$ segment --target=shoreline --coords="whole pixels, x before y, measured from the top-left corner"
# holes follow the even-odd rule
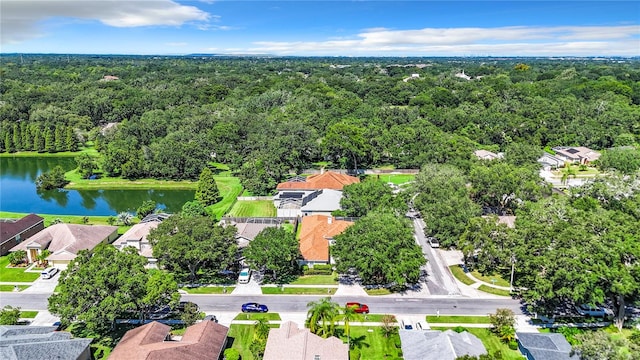
[[[113,215],[107,215],[103,216],[97,215],[93,216],[75,215],[44,214],[39,213],[33,213],[43,218],[44,218],[45,227],[49,227],[59,218],[63,223],[72,224],[101,225],[111,225],[109,222],[109,218],[113,218],[115,220],[117,218],[117,214]],[[0,219],[19,219],[31,213],[25,213],[0,211]],[[133,217],[131,225],[120,225],[115,222],[113,224],[114,226],[118,226],[118,233],[121,234],[127,230],[133,225],[139,222],[139,218]],[[86,216],[87,222],[83,221]]]

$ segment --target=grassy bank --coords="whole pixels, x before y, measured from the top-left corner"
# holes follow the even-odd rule
[[[509,290],[505,290],[496,288],[482,284],[478,289],[481,291],[492,294],[500,296],[510,297],[511,296],[511,292]]]
[[[45,227],[50,226],[58,220],[68,224],[105,225],[109,225],[109,218],[116,216],[93,216],[71,215],[41,214],[37,214],[44,218]],[[17,213],[0,211],[0,218],[10,219],[21,218],[29,214],[26,213]],[[130,226],[119,226],[118,233],[122,234],[132,227]],[[138,219],[136,218],[132,218],[133,223],[137,223]],[[87,222],[84,222],[85,218],[87,218]]]
[[[230,211],[236,201],[237,197],[243,192],[243,188],[240,182],[239,178],[230,176],[214,176],[217,185],[222,198],[222,200],[215,204],[208,207],[207,211],[218,219]]]
[[[481,274],[479,271],[475,270],[470,273],[475,277],[475,278],[484,282],[498,286],[509,287],[510,285],[509,281],[501,277],[501,275],[497,274],[487,274],[489,275]]]
[[[139,189],[172,190],[195,190],[197,187],[197,182],[191,181],[177,181],[149,179],[141,179],[131,180],[118,177],[107,177],[91,180],[82,178],[76,169],[65,173],[65,178],[70,182],[65,187],[66,189],[83,190],[116,190]]]
[[[463,268],[459,265],[451,265],[449,267],[451,271],[455,278],[461,282],[466,285],[471,285],[475,283],[476,282],[465,274]]]
[[[4,152],[0,153],[0,157],[75,157],[81,154],[86,153],[92,156],[98,156],[98,152],[92,145],[87,147],[81,147],[79,151],[75,152],[64,152],[50,153],[46,152],[42,153],[34,151],[23,151],[19,152],[9,153]]]
[[[281,319],[279,313],[240,313],[233,319],[236,320],[257,320],[262,318],[266,318],[269,321],[280,321]]]
[[[292,287],[286,287],[282,288],[276,287],[261,287],[262,294],[271,295],[328,295],[333,295],[338,288],[320,288],[312,287],[314,288]]]

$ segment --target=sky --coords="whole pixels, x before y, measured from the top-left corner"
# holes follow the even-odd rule
[[[640,56],[640,1],[561,1],[345,1],[149,0],[1,0],[0,5],[0,53],[119,54],[164,55],[201,53],[222,54],[259,54],[305,56]]]

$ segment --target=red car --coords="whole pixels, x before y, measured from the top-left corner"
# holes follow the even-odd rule
[[[345,304],[347,305],[345,306],[353,308],[356,313],[362,313],[367,314],[369,313],[369,309],[367,305],[356,302],[349,302]]]

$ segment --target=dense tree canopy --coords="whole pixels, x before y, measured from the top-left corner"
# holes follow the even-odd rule
[[[269,227],[260,232],[249,244],[243,252],[247,262],[255,269],[268,271],[272,275],[274,282],[288,282],[292,276],[297,275],[299,271],[299,267],[297,261],[300,257],[299,244],[293,233],[282,228],[277,228]]]
[[[343,192],[343,196],[340,202],[342,210],[340,213],[345,216],[358,217],[364,216],[369,212],[376,209],[386,209],[390,210],[396,208],[403,209],[407,207],[400,199],[395,197],[390,186],[381,181],[377,181],[371,180],[352,184],[344,187]]]

